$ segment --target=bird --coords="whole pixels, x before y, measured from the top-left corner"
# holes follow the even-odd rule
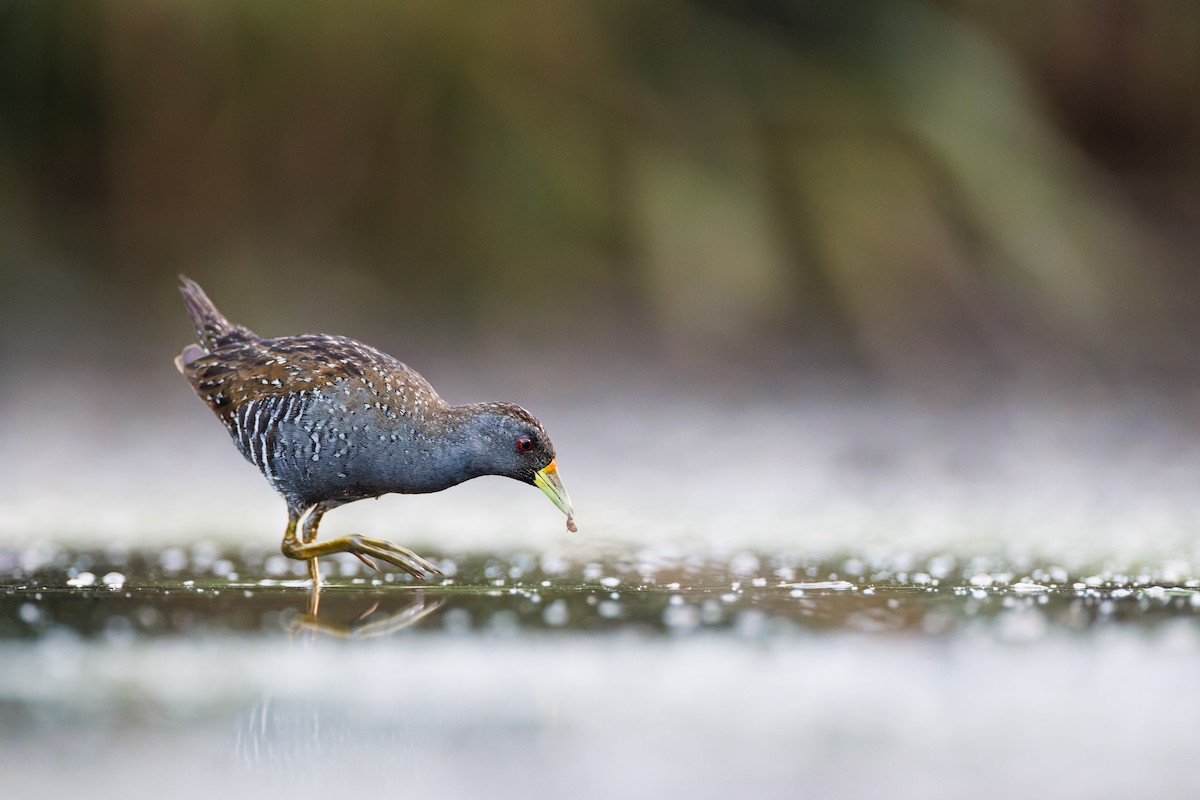
[[[264,338],[226,319],[197,282],[180,274],[180,289],[199,344],[188,344],[174,360],[177,369],[223,424],[237,448],[286,502],[288,519],[281,550],[286,557],[307,561],[314,587],[320,583],[319,556],[348,552],[376,570],[376,560],[387,562],[420,579],[443,575],[437,566],[408,549],[386,540],[352,535],[316,542],[319,524],[329,510],[351,502],[391,493],[410,494],[438,492],[479,476],[501,475],[538,487],[567,517],[567,530],[577,531],[572,504],[558,473],[555,449],[539,420],[517,404],[492,402],[453,405],[445,401],[423,377],[401,361],[355,339],[321,333]]]

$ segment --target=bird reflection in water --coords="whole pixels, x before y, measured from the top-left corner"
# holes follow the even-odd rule
[[[319,616],[320,594],[320,585],[314,585],[310,593],[306,613],[290,620],[288,624],[292,634],[305,631],[317,634],[324,634],[343,639],[365,639],[390,635],[416,624],[442,606],[447,599],[443,596],[427,597],[424,591],[397,593],[390,595],[403,597],[407,601],[398,608],[390,611],[381,610],[384,598],[378,595],[369,596],[370,603],[362,612],[348,622],[339,621]]]

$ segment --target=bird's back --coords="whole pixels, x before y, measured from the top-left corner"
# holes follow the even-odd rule
[[[242,453],[293,506],[329,501],[346,501],[380,494],[381,460],[405,453],[406,441],[415,440],[425,421],[447,406],[425,379],[402,362],[352,338],[324,335],[303,335],[264,339],[225,319],[197,285],[183,288],[201,345],[189,345],[176,361],[178,369],[222,422]]]
[[[400,361],[374,348],[350,338],[320,334],[306,334],[272,339],[249,339],[228,344],[206,353],[196,350],[181,354],[179,366],[197,393],[226,424],[246,402],[338,389],[348,384],[360,386],[378,397],[381,404],[386,401],[413,408],[441,400],[424,378]]]

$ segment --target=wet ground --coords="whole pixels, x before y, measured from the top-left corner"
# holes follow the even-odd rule
[[[792,796],[814,794],[869,797],[1008,796],[1016,792],[1116,797],[1148,789],[1187,796],[1200,778],[1195,759],[1200,637],[1200,580],[1172,562],[1075,574],[1062,565],[934,555],[813,560],[801,555],[633,549],[593,561],[521,551],[497,556],[433,556],[450,578],[421,587],[405,575],[371,573],[351,558],[324,559],[327,580],[316,605],[302,567],[275,554],[201,545],[161,550],[66,551],[41,548],[0,551],[0,769],[13,796],[35,796],[49,786],[99,797],[293,796],[303,792],[453,796]]]

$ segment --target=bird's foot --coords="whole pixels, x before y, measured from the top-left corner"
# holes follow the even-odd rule
[[[284,554],[294,559],[311,559],[339,552],[351,553],[373,569],[378,569],[376,559],[388,562],[419,579],[425,579],[427,573],[441,578],[445,575],[430,562],[408,549],[388,541],[355,535],[351,535],[323,542],[300,543],[293,537],[285,538],[282,549]]]
[[[424,578],[427,572],[439,577],[444,576],[440,569],[427,560],[410,550],[394,543],[384,540],[365,537],[358,535],[344,537],[351,546],[347,551],[356,556],[368,566],[376,570],[379,569],[373,559],[378,559],[392,564],[419,578]]]

